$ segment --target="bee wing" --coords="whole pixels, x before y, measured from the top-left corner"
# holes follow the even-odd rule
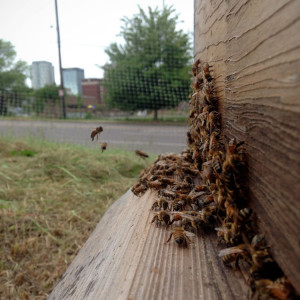
[[[240,253],[244,252],[243,250],[236,247],[230,247],[232,248],[228,248],[220,250],[218,256],[220,257],[231,254]]]
[[[217,231],[226,232],[226,229],[225,229],[221,227],[216,227],[215,230]]]
[[[188,231],[184,231],[184,233],[187,234],[185,235],[189,237],[193,237],[196,235],[193,233]]]

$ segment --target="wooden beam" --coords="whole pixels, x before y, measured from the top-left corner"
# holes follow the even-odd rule
[[[214,1],[195,0],[195,41],[194,54],[196,59],[209,62],[213,69],[217,84],[220,111],[222,116],[223,138],[235,137],[246,142],[246,149],[249,168],[249,202],[256,212],[260,230],[265,234],[273,255],[295,287],[300,293],[300,231],[300,135],[299,131],[300,125],[300,41],[299,37],[300,27],[300,1],[296,0],[231,0],[227,1],[221,0]]]
[[[188,299],[247,299],[248,287],[239,272],[231,270],[225,267],[218,256],[218,247],[215,233],[200,235],[194,238],[194,243],[187,248],[178,247],[173,240],[166,244],[171,232],[164,227],[160,228],[150,223],[153,217],[153,213],[150,209],[154,200],[154,194],[149,191],[139,199],[129,191],[112,205],[105,214],[88,240],[70,266],[47,300],[62,299]]]

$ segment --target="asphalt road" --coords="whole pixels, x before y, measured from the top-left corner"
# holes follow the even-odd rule
[[[83,122],[39,121],[27,121],[5,120],[0,120],[0,135],[23,136],[29,135],[51,141],[84,145],[88,147],[100,147],[100,142],[108,142],[108,147],[119,148],[127,150],[135,150],[137,149],[151,153],[162,153],[171,152],[178,153],[186,147],[186,136],[187,126],[175,125],[164,125],[116,123],[100,123],[96,121],[87,123]],[[102,126],[104,130],[99,137],[99,140],[95,139],[92,143],[90,136],[91,131],[97,126]]]

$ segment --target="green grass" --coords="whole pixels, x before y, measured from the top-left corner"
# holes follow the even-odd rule
[[[140,172],[154,160],[155,156],[143,161],[132,152],[127,152],[116,149],[107,150],[103,153],[93,149],[87,149],[81,146],[64,145],[31,139],[17,140],[1,137],[0,142],[0,238],[1,242],[0,259],[0,299],[46,299],[53,288],[91,233],[108,207],[136,182]]]

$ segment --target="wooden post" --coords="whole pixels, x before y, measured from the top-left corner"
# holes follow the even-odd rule
[[[300,293],[300,200],[300,99],[300,41],[299,37],[300,27],[300,1],[294,0],[251,0],[209,1],[195,0],[195,59],[210,62],[216,78],[224,137],[235,137],[246,142],[246,149],[249,166],[249,202],[256,212],[260,229],[265,234],[273,255],[295,287]]]

